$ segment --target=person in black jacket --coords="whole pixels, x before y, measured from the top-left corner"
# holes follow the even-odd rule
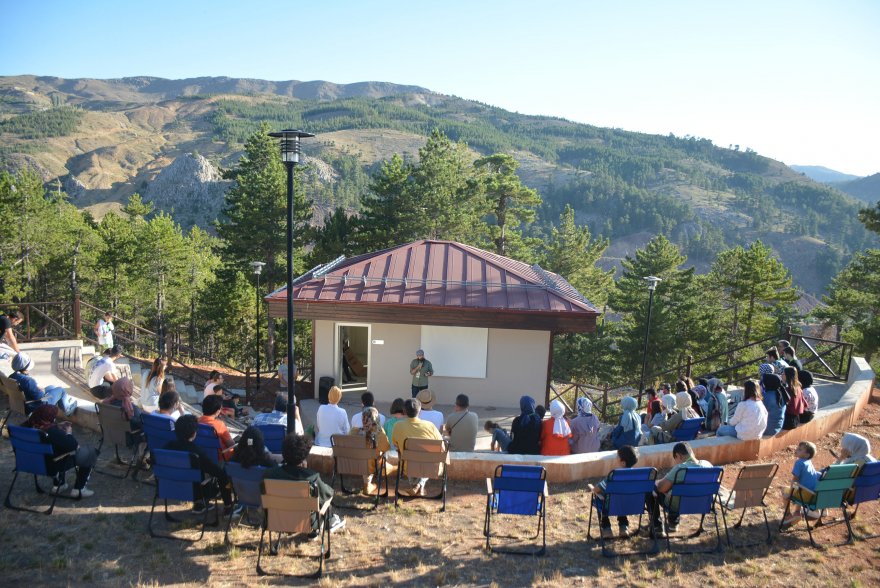
[[[193,415],[183,415],[175,422],[175,434],[177,439],[168,443],[163,449],[178,451],[184,451],[193,455],[192,466],[197,467],[205,474],[213,477],[217,480],[221,496],[225,507],[229,508],[233,504],[227,476],[224,470],[212,460],[205,451],[194,443],[198,430],[198,419]],[[205,508],[202,502],[202,488],[212,489],[211,485],[205,486],[194,484],[196,500],[193,509],[194,514],[203,514]],[[207,500],[213,498],[216,494],[212,493],[203,497]],[[214,505],[209,505],[208,510],[212,509]]]
[[[513,419],[511,430],[512,438],[507,450],[508,454],[523,454],[536,455],[540,454],[541,417],[536,412],[536,402],[531,396],[522,396],[520,400],[521,415]]]
[[[40,430],[46,433],[51,444],[55,457],[74,451],[72,458],[76,472],[76,480],[73,488],[66,494],[75,498],[86,498],[92,496],[94,492],[86,487],[91,472],[97,461],[98,452],[95,448],[80,445],[71,433],[71,423],[66,421],[61,423],[55,423],[58,412],[57,406],[50,404],[42,404],[33,411],[24,426]],[[62,493],[66,491],[68,486],[65,482],[65,471],[55,477],[52,493]],[[70,465],[65,459],[60,465]]]

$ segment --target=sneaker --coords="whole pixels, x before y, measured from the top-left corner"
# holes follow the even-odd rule
[[[191,512],[197,515],[203,514],[207,511],[211,511],[216,508],[214,504],[210,503],[207,508],[207,510],[203,504],[194,505],[194,506]]]
[[[666,533],[669,534],[676,533],[678,530],[678,523],[677,521],[675,522],[667,522],[666,527]]]
[[[81,489],[71,489],[69,492],[69,496],[73,498],[79,499],[84,498],[88,498],[94,495],[94,491],[91,490],[85,487]]]
[[[629,527],[628,524],[618,524],[618,528],[619,530],[618,532],[620,536],[627,536],[629,531]]]
[[[334,533],[344,528],[345,528],[346,522],[344,518],[342,518],[335,514],[332,514],[330,520],[330,532]]]
[[[54,494],[62,494],[66,492],[70,486],[66,483],[65,483],[59,486],[57,485],[53,485],[52,488],[51,493]]]
[[[785,518],[782,522],[782,530],[787,529],[793,526],[798,523],[802,520],[802,516],[799,514],[792,514]]]

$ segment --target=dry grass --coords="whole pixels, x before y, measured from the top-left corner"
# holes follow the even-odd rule
[[[511,586],[600,585],[750,586],[783,585],[806,581],[812,586],[871,586],[880,583],[879,540],[819,551],[810,548],[804,531],[777,537],[772,545],[727,550],[718,555],[663,554],[604,560],[595,545],[586,541],[588,502],[582,483],[552,485],[548,511],[548,556],[540,559],[483,552],[482,520],[485,501],[482,482],[451,482],[447,513],[438,513],[439,504],[431,501],[406,502],[396,511],[388,504],[375,511],[338,510],[347,520],[346,530],[333,536],[333,552],[318,586],[445,585]],[[233,548],[222,546],[223,531],[209,530],[203,542],[188,544],[150,539],[146,528],[153,487],[129,480],[119,481],[95,473],[90,484],[97,496],[80,503],[60,501],[51,517],[0,509],[0,566],[3,586],[32,585],[264,585],[309,583],[282,577],[259,578],[254,572],[258,531],[243,526],[232,531]],[[283,545],[279,556],[265,558],[265,566],[276,573],[301,574],[312,571],[317,562],[293,556],[316,553],[315,543],[291,542]],[[880,409],[870,404],[857,429],[879,444]],[[860,511],[856,527],[863,532],[880,532],[880,515],[876,504]],[[11,478],[12,454],[5,440],[0,447],[0,488],[5,493]],[[770,497],[771,523],[778,523],[781,510],[778,488],[787,483],[787,475],[780,474]],[[534,531],[533,520],[504,520],[510,524],[504,533],[525,535]],[[821,443],[816,466],[824,466],[832,459],[827,449],[837,443],[840,435],[831,435]],[[843,524],[820,530],[819,540],[841,542],[846,534]],[[15,499],[34,501],[30,480],[18,484]],[[791,451],[773,457],[781,464],[780,472],[791,471]],[[735,541],[758,540],[761,528],[735,534]],[[367,504],[358,497],[342,497],[341,505]],[[683,519],[683,534],[696,529],[696,520]],[[740,464],[727,466],[726,481],[729,485]],[[708,547],[713,535],[705,534],[697,546]],[[746,517],[747,522],[758,525],[758,515]],[[88,432],[78,431],[80,437],[95,439]]]

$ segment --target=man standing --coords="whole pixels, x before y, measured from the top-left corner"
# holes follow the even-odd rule
[[[16,337],[14,333],[14,328],[23,322],[24,317],[20,310],[12,310],[5,314],[0,314],[0,359],[6,359],[21,351],[18,345]]]
[[[416,358],[410,362],[410,373],[412,376],[412,386],[411,390],[412,398],[415,398],[421,390],[427,389],[429,385],[429,376],[433,375],[433,367],[430,361],[425,358],[424,350],[419,349],[416,353]]]
[[[286,392],[288,387],[289,372],[288,365],[288,355],[285,355],[282,363],[278,365],[277,370],[278,375],[279,379],[279,391]]]
[[[114,346],[113,337],[113,333],[115,327],[112,321],[112,315],[110,312],[106,312],[101,319],[98,320],[94,329],[98,342],[98,346],[102,352]]]
[[[407,418],[396,423],[392,432],[392,445],[396,447],[399,453],[403,449],[406,439],[410,438],[429,439],[439,440],[441,437],[435,425],[419,418],[419,414],[421,410],[421,404],[416,398],[404,401],[404,412]],[[410,479],[413,485],[409,495],[416,496],[424,495],[424,488],[428,478]]]
[[[446,419],[444,430],[449,439],[450,451],[459,451],[470,452],[474,451],[478,427],[478,415],[469,410],[469,397],[464,394],[459,394],[456,398],[454,412]]]

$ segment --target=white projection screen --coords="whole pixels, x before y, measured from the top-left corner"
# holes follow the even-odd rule
[[[486,379],[486,373],[488,338],[488,328],[451,327],[422,325],[421,330],[421,348],[425,350],[425,356],[432,364],[436,376]]]

